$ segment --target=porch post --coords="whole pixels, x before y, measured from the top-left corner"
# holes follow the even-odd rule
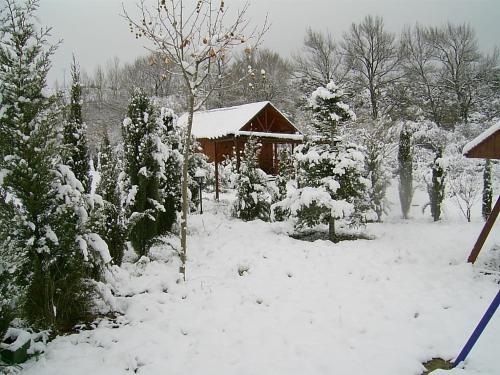
[[[240,154],[239,141],[237,137],[235,137],[236,147],[236,167],[238,173],[240,170]]]
[[[219,165],[218,156],[217,141],[214,141],[215,164],[215,198],[218,202],[219,200],[219,172],[218,167]]]

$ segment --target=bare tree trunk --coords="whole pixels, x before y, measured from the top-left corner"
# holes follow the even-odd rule
[[[187,223],[189,206],[188,195],[188,174],[191,140],[191,133],[193,120],[194,106],[194,95],[191,94],[188,99],[188,122],[185,137],[183,156],[182,181],[181,192],[182,190],[182,207],[180,235],[181,241],[181,249],[180,260],[181,258],[180,274],[182,274],[183,280],[186,281],[186,270],[187,248]]]

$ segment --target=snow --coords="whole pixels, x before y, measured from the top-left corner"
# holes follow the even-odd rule
[[[238,106],[215,109],[204,111],[198,111],[194,113],[193,122],[192,133],[197,139],[204,138],[213,139],[230,135],[236,135],[240,129],[253,119],[263,108],[271,103],[268,101],[262,101]],[[188,117],[186,113],[179,118],[179,125],[183,127],[187,126]],[[273,137],[277,138],[277,135],[273,133]],[[240,135],[244,135],[243,132],[239,132]]]
[[[94,250],[100,254],[101,258],[105,264],[109,263],[112,259],[110,255],[108,247],[106,243],[98,234],[94,233],[90,233],[86,235],[86,239],[88,243]],[[80,247],[81,249],[81,244]]]
[[[489,128],[464,146],[462,153],[464,155],[471,151],[471,149],[475,147],[489,137],[494,134],[498,131],[500,131],[500,121],[494,125]]]
[[[246,136],[250,137],[253,136],[267,138],[283,139],[290,140],[294,140],[301,141],[304,139],[304,135],[300,134],[295,134],[275,133],[261,132],[241,131],[237,131],[233,133],[236,137],[241,136]]]
[[[492,231],[476,265],[467,264],[466,259],[483,225],[478,209],[472,223],[466,223],[448,200],[442,222],[433,223],[429,217],[422,215],[420,207],[412,207],[412,220],[400,221],[397,205],[385,223],[368,225],[367,231],[374,240],[345,241],[335,244],[325,241],[305,242],[288,237],[289,226],[283,223],[243,222],[227,216],[232,203],[223,194],[218,204],[206,199],[206,213],[190,217],[187,283],[176,283],[179,263],[172,246],[156,246],[148,257],[110,269],[107,279],[113,293],[103,290],[107,301],[123,313],[115,320],[104,319],[97,322],[95,329],[56,338],[47,346],[44,354],[22,366],[24,375],[107,374],[214,374],[222,375],[287,374],[398,375],[423,373],[422,363],[434,357],[452,359],[458,354],[498,290],[499,270],[485,268],[486,262],[499,260],[500,231]],[[500,316],[497,312],[463,366],[445,374],[455,375],[500,374],[498,359]],[[414,202],[424,202],[425,192],[417,192]]]

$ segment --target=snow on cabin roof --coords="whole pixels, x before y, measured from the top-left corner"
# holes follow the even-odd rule
[[[193,120],[192,134],[197,138],[206,138],[211,139],[223,137],[227,135],[234,135],[263,109],[269,104],[273,105],[268,101],[259,102],[230,107],[195,112]],[[187,123],[187,112],[178,119],[180,126],[185,126]]]
[[[462,153],[464,155],[468,153],[475,147],[494,134],[498,131],[500,131],[500,121],[494,125],[489,128],[482,133],[464,146]]]

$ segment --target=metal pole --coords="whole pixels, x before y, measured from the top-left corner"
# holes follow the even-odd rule
[[[488,323],[500,304],[500,288],[495,297],[484,315],[467,342],[462,350],[454,362],[452,367],[456,367],[460,363],[465,360],[467,356],[470,352]]]

